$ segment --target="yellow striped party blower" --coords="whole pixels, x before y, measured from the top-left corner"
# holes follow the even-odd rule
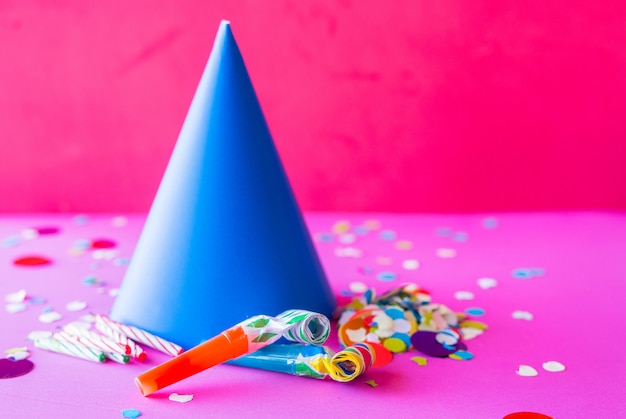
[[[275,317],[259,315],[250,318],[224,331],[220,334],[201,344],[141,374],[134,379],[142,395],[146,396],[168,386],[214,366],[246,354],[252,353],[275,342],[282,337],[295,342],[310,344],[320,344],[325,342],[330,332],[330,321],[323,315],[302,310],[288,310]]]

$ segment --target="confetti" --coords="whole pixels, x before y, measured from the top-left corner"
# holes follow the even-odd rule
[[[364,226],[370,230],[376,230],[380,229],[381,225],[379,221],[377,220],[366,220],[363,224]]]
[[[368,385],[372,387],[376,387],[379,385],[373,380],[367,380],[369,381],[364,382]]]
[[[83,301],[76,300],[71,302],[66,305],[66,309],[69,311],[80,311],[86,308],[87,307],[87,303]]]
[[[402,266],[405,270],[416,270],[418,269],[420,265],[418,260],[412,259],[408,259],[403,261]]]
[[[438,248],[436,251],[436,255],[441,258],[447,259],[452,258],[456,258],[457,254],[456,250],[451,248]]]
[[[387,266],[392,264],[393,262],[392,258],[388,257],[380,256],[376,258],[376,262],[380,265],[382,265]]]
[[[525,320],[529,321],[533,320],[533,314],[527,311],[526,311],[517,310],[512,313],[512,318],[514,319]]]
[[[369,229],[364,225],[358,225],[360,226],[355,226],[353,229],[354,234],[361,236],[366,235],[369,231]]]
[[[385,272],[381,272],[377,275],[377,279],[381,281],[392,281],[396,279],[396,274],[393,272],[387,271]]]
[[[485,277],[483,278],[479,278],[477,281],[478,286],[483,289],[488,289],[496,287],[498,283],[496,279],[492,278]]]
[[[127,418],[137,418],[141,416],[142,414],[139,410],[135,409],[125,409],[121,411],[121,413],[122,417]]]
[[[89,217],[85,215],[76,215],[73,220],[74,224],[79,226],[86,225],[89,221]]]
[[[485,310],[481,308],[477,307],[470,307],[472,308],[468,308],[464,311],[469,315],[477,316],[481,316],[485,315]]]
[[[456,360],[470,360],[474,358],[473,354],[465,350],[459,350],[447,356],[450,358]]]
[[[565,371],[566,368],[565,365],[557,361],[547,361],[542,364],[543,369],[550,372],[560,372]]]
[[[18,360],[13,360],[4,358],[0,360],[0,379],[4,379],[13,378],[17,377],[22,376],[30,372],[34,369],[34,365],[31,361],[26,359]]]
[[[21,303],[25,301],[26,297],[26,290],[23,289],[22,290],[12,293],[6,295],[5,300],[8,303]]]
[[[400,240],[395,243],[395,246],[397,250],[409,250],[413,248],[413,244],[411,241],[407,240]]]
[[[169,395],[169,400],[174,401],[181,403],[186,403],[192,400],[194,396],[191,394],[181,394],[173,393]]]
[[[27,308],[26,304],[22,303],[10,303],[5,306],[7,313],[14,314],[20,312],[25,311]]]
[[[520,364],[516,372],[518,375],[526,377],[533,377],[538,375],[538,371],[534,368],[532,366]]]
[[[351,226],[351,222],[344,220],[340,220],[342,221],[338,221],[332,226],[332,230],[335,234],[339,234],[346,233],[350,230]]]
[[[5,237],[2,241],[2,246],[6,248],[9,248],[14,247],[21,243],[22,240],[20,236],[14,235],[13,236]]]
[[[28,334],[27,339],[31,341],[35,341],[39,339],[46,339],[51,337],[52,336],[52,332],[48,331],[33,331]]]
[[[427,358],[418,356],[414,356],[416,357],[412,357],[411,360],[418,364],[420,366],[427,366],[428,360]]]
[[[111,226],[116,227],[123,227],[127,225],[128,224],[128,220],[126,217],[122,216],[115,216],[117,217],[113,217],[110,222]]]
[[[411,336],[411,342],[415,349],[427,355],[435,357],[446,357],[459,350],[467,349],[466,345],[461,341],[459,340],[456,345],[450,346],[439,343],[436,338],[437,333],[428,331],[419,331]]]
[[[338,240],[341,244],[343,244],[347,245],[352,244],[356,241],[356,237],[354,234],[348,233],[344,233],[339,235]]]
[[[552,417],[544,414],[532,412],[516,412],[507,415],[502,418],[505,419],[555,419]]]
[[[60,228],[51,226],[47,226],[43,227],[39,227],[33,228],[40,236],[47,235],[54,235],[59,233],[60,232]]]
[[[354,293],[363,293],[367,291],[368,287],[365,283],[361,282],[351,282],[349,285],[349,290],[353,292]]]
[[[467,242],[469,238],[469,237],[468,233],[464,232],[455,232],[452,238],[454,241],[461,242]]]
[[[8,359],[12,360],[13,361],[20,361],[29,357],[30,357],[30,353],[26,350],[23,351],[15,352],[9,354]]]
[[[61,319],[62,315],[58,312],[50,311],[51,312],[46,312],[40,315],[38,320],[44,323],[52,323]]]
[[[39,237],[39,233],[36,229],[28,228],[21,231],[21,237],[25,240],[33,240],[38,238]]]
[[[472,300],[474,299],[474,295],[472,292],[468,291],[457,291],[456,293],[455,291],[454,297],[458,300]]]
[[[108,249],[116,247],[116,242],[112,240],[108,239],[95,239],[97,240],[92,240],[91,243],[90,248],[93,249]]]
[[[23,267],[30,266],[28,267],[35,266],[44,266],[52,264],[52,260],[42,256],[25,256],[14,260],[13,264],[17,266],[25,266]]]
[[[315,235],[315,240],[319,242],[331,242],[334,240],[334,236],[330,233],[319,233]]]
[[[27,347],[17,347],[15,348],[11,348],[6,350],[5,353],[10,355],[15,353],[27,351],[28,350]]]
[[[346,247],[344,248],[336,248],[335,251],[335,256],[339,257],[350,258],[358,258],[362,257],[362,251],[359,249],[351,247]]]
[[[485,229],[495,229],[498,225],[498,219],[494,217],[490,217],[483,219],[483,220],[482,224]]]
[[[396,239],[396,235],[395,231],[391,230],[384,230],[380,232],[379,235],[380,240],[387,241],[392,241]]]

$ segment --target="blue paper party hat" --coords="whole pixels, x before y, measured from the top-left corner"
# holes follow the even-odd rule
[[[212,51],[118,295],[111,312],[111,319],[138,327],[188,348],[192,347],[252,315],[261,314],[275,315],[289,308],[300,308],[331,315],[336,304],[276,150],[228,21],[221,22]]]

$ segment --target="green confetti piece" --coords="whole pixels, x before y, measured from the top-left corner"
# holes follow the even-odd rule
[[[265,342],[278,335],[275,333],[262,333],[253,340],[252,342],[257,343],[261,343]]]
[[[269,323],[270,320],[267,318],[259,318],[248,324],[247,327],[261,328],[265,326]]]

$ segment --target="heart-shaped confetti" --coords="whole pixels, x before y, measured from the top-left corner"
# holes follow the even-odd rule
[[[525,320],[529,321],[533,320],[534,317],[532,313],[525,311],[517,310],[512,313],[512,318],[520,320]]]
[[[173,393],[169,395],[169,400],[174,401],[181,403],[186,403],[192,400],[194,396],[191,394],[181,394]]]
[[[497,280],[493,278],[483,277],[485,278],[479,278],[477,281],[478,286],[483,289],[488,289],[493,288],[497,286]]]
[[[538,371],[534,368],[532,366],[520,364],[516,372],[518,375],[526,377],[533,377],[538,375]]]
[[[565,370],[566,369],[565,365],[557,361],[547,361],[542,364],[543,369],[550,372],[561,372]]]
[[[32,371],[34,367],[34,365],[31,361],[26,359],[20,360],[12,360],[4,358],[5,359],[0,359],[0,378],[3,379],[18,377],[26,374]]]

